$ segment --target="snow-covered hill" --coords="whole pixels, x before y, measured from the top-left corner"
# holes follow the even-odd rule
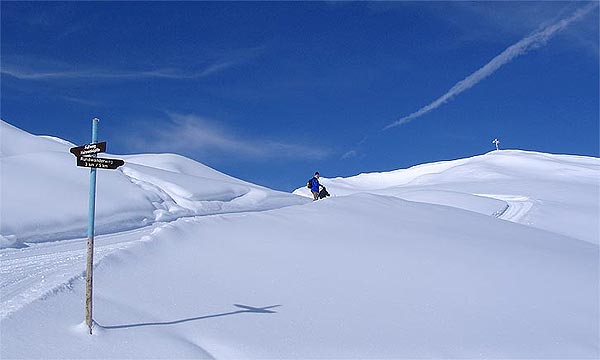
[[[304,203],[305,199],[285,193],[279,192],[236,179],[182,156],[170,154],[116,156],[125,160],[126,164],[117,171],[98,171],[97,178],[96,229],[98,234],[113,233],[148,225],[158,221],[169,221],[180,217],[234,212],[263,210]],[[86,234],[89,180],[89,169],[76,167],[74,156],[69,153],[69,147],[76,146],[60,139],[44,136],[34,136],[0,120],[0,171],[1,175],[0,210],[0,248],[10,246],[21,246],[25,243],[39,242],[84,236]]]
[[[598,191],[600,184],[600,159],[509,150],[389,172],[323,180],[333,197],[315,203],[300,196],[280,193],[228,177],[193,161],[174,155],[128,155],[122,171],[102,171],[100,195],[105,234],[97,237],[93,337],[82,328],[84,304],[85,238],[37,243],[29,241],[60,239],[61,234],[78,234],[70,216],[76,216],[87,207],[87,171],[75,168],[66,143],[46,137],[34,137],[3,123],[2,128],[2,220],[1,235],[16,246],[0,249],[0,358],[298,358],[599,358]],[[15,158],[24,152],[4,145],[7,133],[36,144],[22,149],[36,149],[36,153],[23,154],[21,166],[45,158],[45,181],[32,182],[26,167],[20,169]],[[4,220],[7,210],[26,215],[29,204],[37,204],[35,222],[13,215]],[[111,217],[112,211],[122,212],[127,223]],[[41,237],[46,230],[52,237]]]
[[[347,178],[321,179],[331,195],[342,196],[362,192],[393,196],[408,200],[451,206],[501,218],[598,244],[600,236],[600,159],[580,156],[560,155],[514,150],[502,150],[470,158],[420,165],[406,169],[382,173],[367,173]],[[310,197],[310,190],[300,187],[293,193]]]

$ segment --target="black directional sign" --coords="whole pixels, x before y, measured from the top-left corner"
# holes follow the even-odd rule
[[[99,158],[95,157],[82,156],[78,156],[77,161],[77,166],[84,167],[94,168],[109,169],[116,169],[120,166],[124,165],[124,161],[120,159]]]
[[[106,142],[100,142],[98,143],[93,143],[71,148],[70,151],[73,154],[78,157],[83,156],[89,156],[102,152],[106,152]]]
[[[71,148],[69,151],[77,157],[77,166],[90,168],[111,169],[116,169],[120,166],[124,165],[124,161],[120,159],[98,158],[96,154],[106,151],[106,142],[99,142],[97,143],[93,143]]]

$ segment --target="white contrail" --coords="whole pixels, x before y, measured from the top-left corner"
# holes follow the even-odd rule
[[[593,9],[598,6],[598,2],[594,2],[577,10],[570,16],[531,34],[513,45],[509,47],[481,68],[456,84],[446,93],[428,105],[411,114],[404,117],[386,126],[384,130],[407,123],[412,120],[423,115],[447,102],[457,95],[470,88],[475,85],[518,56],[526,54],[530,50],[543,46],[552,36],[566,28],[571,23],[583,17]]]

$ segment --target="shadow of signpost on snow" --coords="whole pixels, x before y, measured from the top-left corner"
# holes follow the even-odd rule
[[[112,329],[120,329],[140,327],[151,326],[157,326],[174,325],[188,322],[213,318],[233,315],[247,313],[260,313],[267,314],[276,313],[276,311],[268,310],[282,305],[275,305],[263,307],[254,307],[245,305],[237,304],[232,304],[235,306],[243,310],[239,310],[217,314],[207,315],[189,318],[170,321],[160,322],[154,322],[130,324],[118,325],[113,325],[105,326],[98,324],[97,325],[102,328],[107,330]]]

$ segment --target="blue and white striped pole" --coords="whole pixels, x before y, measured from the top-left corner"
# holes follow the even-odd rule
[[[88,216],[88,230],[87,253],[86,284],[86,298],[85,321],[89,329],[89,333],[92,334],[93,321],[92,318],[92,306],[93,284],[93,266],[94,244],[94,232],[95,210],[96,178],[96,168],[90,168],[90,175],[89,199]],[[99,119],[95,117],[92,121],[92,143],[97,143],[97,130]],[[98,156],[94,154],[93,157]]]

